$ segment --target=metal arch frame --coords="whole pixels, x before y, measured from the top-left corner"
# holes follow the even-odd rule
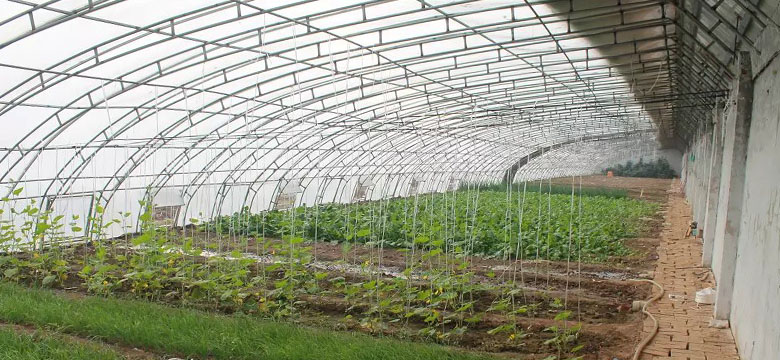
[[[347,168],[346,166],[341,167],[342,172],[334,174],[319,174],[311,175],[302,173],[308,169],[312,169],[308,171],[318,171],[323,172],[329,169],[330,164],[337,163],[344,163],[347,152],[341,152],[341,155],[331,160],[328,165],[314,168],[310,168],[302,166],[296,169],[297,172],[287,176],[290,171],[294,168],[289,168],[283,173],[278,176],[281,178],[293,178],[306,177],[310,179],[331,177],[335,178],[339,178],[359,176],[370,174],[368,171],[350,174],[346,174]],[[419,168],[428,163],[416,162],[412,162],[408,164],[401,164],[400,169],[391,173],[407,173],[411,174],[420,173],[446,173],[448,174],[455,170],[445,171],[423,171]],[[415,143],[416,138],[413,137],[401,142],[396,141],[394,148],[401,146],[407,146],[399,151],[407,152],[413,154],[418,154],[419,152],[411,148]],[[273,173],[268,175],[265,180],[256,179],[251,182],[253,185],[261,183],[265,181],[271,181],[271,177],[276,174]],[[367,151],[359,154],[366,158],[371,157],[371,151]],[[356,146],[361,147],[372,139],[366,139],[365,143],[359,144]],[[294,158],[290,158],[285,162],[292,162],[298,160]],[[351,159],[356,162],[361,162],[361,158]],[[308,157],[307,154],[300,154],[299,157]],[[442,153],[433,153],[433,156],[442,155]],[[435,158],[429,163],[436,163]],[[504,158],[501,156],[495,156],[495,158]],[[403,167],[413,167],[407,170]],[[331,152],[336,152],[336,150],[331,150]],[[348,138],[343,141],[349,141]],[[380,160],[379,163],[384,163]]]
[[[159,59],[158,62],[160,61]],[[121,78],[121,77],[120,76],[120,78]]]
[[[359,99],[358,98],[358,100],[359,100]]]
[[[526,181],[556,177],[560,177],[593,174],[601,171],[607,166],[621,162],[631,157],[627,151],[638,152],[639,157],[650,156],[656,147],[652,140],[645,138],[636,138],[627,137],[618,139],[610,140],[606,144],[604,139],[581,139],[575,142],[563,145],[544,153],[544,159],[537,158],[541,161],[531,161],[514,177],[515,181]],[[563,163],[572,164],[573,167],[550,166],[551,163]],[[602,151],[605,146],[609,151]]]
[[[76,169],[84,169],[86,165],[84,164],[88,164],[99,151],[102,147],[97,150],[94,151],[85,158],[80,149],[79,153],[82,158],[82,165],[76,167]],[[679,69],[684,69],[687,67],[679,66],[678,69],[678,74],[674,74],[670,72],[668,73],[669,79],[669,81],[673,81],[673,77],[678,77],[689,76],[688,73],[683,72],[685,71]],[[555,109],[553,113],[551,113],[555,115],[549,115],[549,119],[555,116],[560,116],[561,114],[571,110],[571,108],[567,108],[565,104],[562,107]],[[485,85],[476,86],[472,86],[470,88],[467,84],[463,89],[467,89],[470,91],[468,94],[467,98],[473,99],[478,94],[471,92],[473,91],[480,88],[484,86]],[[245,92],[242,90],[238,90],[240,91],[234,91],[231,93],[222,95],[223,99],[228,98],[241,98],[237,95]],[[686,61],[684,60],[679,60],[682,59],[687,55],[683,47],[682,49],[677,51],[677,56],[673,59],[675,59],[679,62],[682,61]],[[404,72],[403,77],[407,77],[407,80],[410,73],[407,68],[408,65],[399,65],[403,63],[404,62],[395,62],[392,64],[397,64],[399,67],[404,69]],[[676,105],[672,104],[668,106],[671,108],[672,112],[672,116],[674,116],[674,113],[680,111],[687,112],[685,111],[689,112],[692,110],[683,110],[678,106],[674,106]],[[483,131],[479,133],[463,131],[467,135],[477,136],[479,134],[483,134],[487,136],[490,136],[491,132],[489,131]],[[152,150],[152,151],[147,153],[147,156],[143,157],[139,159],[138,164],[142,163],[144,161],[150,157],[153,156],[156,150]],[[96,135],[97,136],[91,140],[96,140],[98,136],[102,134],[105,135],[106,133],[105,131],[113,126],[119,122],[119,120],[117,120],[117,122],[112,123],[105,129]],[[303,20],[290,20],[286,21],[291,25],[289,26],[301,25],[302,21]],[[233,177],[233,174],[242,169],[235,169],[235,170],[229,173],[224,179],[223,183],[230,179]],[[94,105],[84,112],[85,113],[90,110],[98,109],[102,102],[97,102],[99,103],[95,103],[91,104]],[[231,117],[231,119],[225,123],[225,126],[229,126],[228,124],[234,121],[236,119],[240,117],[238,116],[232,116],[238,114],[234,114],[232,115],[227,115]],[[357,77],[361,75],[353,73],[348,74],[344,73],[344,77],[349,79]],[[232,4],[234,3],[236,7],[238,7],[242,5],[247,5],[243,3],[245,2],[238,1],[234,2],[226,2],[221,4],[228,4],[228,3]],[[575,72],[575,77],[579,77],[579,74],[576,74],[577,70],[573,63],[569,58],[568,63],[572,68]],[[171,92],[168,93],[173,93],[174,91],[181,90],[182,92],[186,92],[187,90],[182,87],[174,86],[175,88],[169,91]],[[285,49],[287,50],[283,49],[277,52],[276,56],[281,57],[285,52],[289,52],[289,48]],[[470,27],[466,26],[466,29],[469,30],[473,31],[476,35],[484,36],[484,34],[475,30],[474,30]],[[78,173],[74,170],[70,177],[73,178],[78,178],[81,174],[80,170]],[[453,15],[449,15],[445,14],[443,19],[447,19],[448,22],[450,18],[459,16],[462,14],[458,13],[460,14]],[[121,80],[121,76],[120,78],[111,80],[113,82],[115,81],[123,85],[128,82],[127,81]],[[163,173],[157,175],[165,176],[169,179],[176,173],[172,173],[168,172],[170,173]],[[494,98],[498,100],[504,100],[509,97],[506,96],[502,97],[499,95],[494,95]],[[403,100],[408,101],[414,101],[415,97],[406,96]],[[367,2],[358,6],[365,8],[366,5],[374,4],[377,2]],[[204,9],[197,9],[199,10],[192,11],[187,14],[187,16],[192,15],[190,14],[195,14],[203,10]],[[171,101],[171,104],[175,104],[181,101],[175,101],[175,95],[170,97]],[[135,126],[135,123],[136,125],[138,121],[144,120],[139,115],[137,121],[137,122],[129,124],[127,125],[130,126]],[[48,3],[40,6],[39,8],[45,8],[50,4],[54,3],[57,1],[52,1]],[[678,41],[677,40],[676,45],[682,46],[686,45],[684,41]],[[583,84],[586,89],[590,89],[589,83],[583,81]],[[692,53],[693,56],[696,57],[700,56],[699,52],[698,52],[694,50]],[[174,20],[170,20],[170,25],[172,31],[175,24]],[[352,103],[359,101],[366,98],[367,97],[363,96],[362,97],[355,99]],[[506,81],[501,81],[500,72],[498,72],[498,76],[499,82],[497,83],[506,83]],[[30,160],[29,164],[30,166],[34,162],[37,157],[37,155],[36,154],[34,158]],[[439,82],[434,80],[429,80],[431,81],[427,84],[439,84]],[[98,54],[97,53],[97,49],[98,47],[96,45],[95,50],[95,60],[97,61]],[[43,72],[39,72],[38,76],[34,76],[31,78],[35,78],[39,76],[43,79]],[[259,102],[255,99],[245,98],[244,101],[252,101]],[[488,92],[487,90],[486,94],[491,94],[490,87],[489,83],[487,86]],[[430,95],[431,94],[435,94],[435,92],[430,92],[426,91],[425,94],[426,97]],[[22,155],[19,160],[25,159],[29,153],[25,153],[27,154]],[[461,92],[462,94],[466,94],[460,89],[452,89],[456,92]],[[94,92],[94,90],[86,93],[84,96],[87,97]],[[295,108],[295,106],[292,106],[290,111],[300,110],[300,108]],[[326,98],[333,95],[338,96],[338,95],[339,94],[335,93],[334,94],[330,94],[327,96],[323,96],[323,98]],[[455,134],[452,132],[448,132],[447,131],[446,136],[452,136]],[[342,38],[342,40],[348,41],[345,39],[348,38],[353,35],[347,35]],[[121,171],[125,167],[124,165],[117,168],[117,171]],[[208,170],[204,168],[204,172],[202,173],[211,173],[212,171],[213,170]],[[11,151],[9,151],[3,158],[4,160],[10,155]],[[712,78],[717,78],[716,74],[715,74],[707,72],[704,74],[713,74]],[[127,169],[129,170],[125,173],[129,176],[132,171],[132,169]],[[164,143],[160,145],[159,149],[161,149],[165,148],[165,143]],[[108,139],[107,137],[107,140],[105,144],[109,144],[113,139]],[[572,91],[573,95],[576,97],[580,96],[575,92],[576,91]],[[196,112],[200,112],[205,110],[206,108],[205,106],[204,108],[197,110],[196,111]],[[20,152],[21,152],[21,148],[20,147],[21,141],[14,147],[16,147],[20,148]],[[176,19],[181,18],[185,16],[183,15],[178,15],[178,16],[173,19]],[[282,108],[279,112],[284,112],[285,110],[289,110],[290,108],[284,109],[286,108]],[[542,19],[538,19],[539,23],[543,24],[545,23]],[[235,36],[235,34],[233,34],[225,38],[227,38],[227,39],[231,38]],[[117,187],[121,184],[121,180],[116,182]],[[547,76],[542,70],[543,76],[542,78],[547,78]],[[221,115],[225,115],[225,114],[218,112],[213,115],[216,116],[217,114]],[[197,64],[204,63],[209,59],[204,59],[204,62],[199,62],[195,64]],[[372,73],[375,74],[382,71],[383,70],[376,70],[376,71]],[[555,37],[551,32],[549,36],[555,39]],[[699,44],[704,50],[708,50],[708,49],[700,44]],[[178,125],[183,119],[182,119],[174,123]],[[410,136],[410,137],[409,141],[413,140],[415,136]],[[185,156],[188,154],[188,150],[181,153],[186,155]],[[705,56],[705,57],[708,61],[712,61],[712,59]],[[325,168],[326,167],[324,167],[320,168],[319,168],[321,173]],[[158,75],[163,76],[168,75],[170,74],[162,74],[162,72]],[[473,102],[472,100],[472,104],[476,105],[480,104],[477,102]],[[335,137],[338,135],[335,133],[331,135],[331,137]],[[467,46],[463,50],[463,51],[470,50]],[[468,76],[464,76],[464,81],[467,81]],[[406,88],[413,89],[414,89],[414,86],[409,86]],[[320,42],[316,44],[319,50],[319,44],[322,44],[322,42]],[[147,82],[148,83],[143,83],[139,86],[147,85],[149,83]],[[115,96],[118,96],[125,92],[124,91],[119,93]],[[310,24],[306,24],[307,28],[311,28]],[[531,68],[535,68],[532,64],[528,64]],[[422,89],[426,89],[426,85],[422,85]],[[424,107],[425,105],[420,103],[419,107]],[[618,110],[617,110],[620,114],[620,105],[618,105]],[[238,142],[239,141],[246,140],[243,138],[239,138]],[[205,50],[205,45],[203,45],[204,47],[204,58],[206,53]],[[70,78],[70,76],[69,75],[65,75],[66,79]],[[74,16],[80,17],[84,16],[83,14],[81,15],[76,15]],[[110,41],[106,43],[110,43],[117,39],[113,39]],[[452,59],[456,59],[458,57],[456,56],[452,56]],[[159,62],[163,60],[159,59],[156,61],[159,65]],[[240,51],[250,51],[246,49],[242,49],[244,50],[237,50]],[[224,73],[226,78],[227,77],[227,73],[223,71],[223,75]],[[457,2],[460,3],[466,3],[469,1],[464,1],[462,2]],[[561,14],[551,14],[553,15],[548,15],[550,16],[559,15]],[[200,144],[200,139],[199,142],[193,144],[194,147],[195,145],[196,144]],[[30,14],[35,10],[36,9],[31,9]],[[208,51],[211,51],[218,48],[218,47],[213,48],[215,49],[211,49]],[[267,52],[265,55],[266,57],[270,56]],[[392,14],[394,15],[389,15],[392,16],[398,16],[398,14]],[[503,49],[500,45],[499,50],[500,52],[502,48]],[[38,154],[43,151],[44,150],[39,150]],[[133,159],[133,158],[128,159],[128,161],[134,160]],[[150,34],[155,33],[159,33],[157,32],[150,32]],[[179,38],[180,35],[176,35],[176,38]],[[381,53],[382,49],[376,52]],[[642,72],[644,75],[645,71],[644,68]],[[537,6],[537,2],[532,5]],[[354,8],[357,6],[351,6],[353,7],[348,7],[350,8]],[[567,49],[566,51],[573,51],[575,50],[571,50]],[[645,63],[642,63],[643,69],[644,67]],[[480,76],[482,74],[476,74],[476,76]],[[303,171],[305,169],[299,169],[299,171]],[[361,80],[361,84],[360,89],[363,85]],[[436,109],[434,108],[430,108],[427,110]],[[150,86],[159,86],[157,85],[148,85]],[[459,99],[454,99],[456,100],[450,100],[452,101],[456,101]],[[401,111],[399,109],[399,111],[395,113],[397,114]],[[422,151],[422,149],[418,150],[417,151],[423,152]],[[682,28],[682,26],[678,26],[680,27],[675,27],[678,28]],[[595,94],[594,93],[594,98],[599,98],[595,96]],[[45,144],[42,148],[42,149],[46,147]],[[168,181],[164,180],[163,184]],[[446,7],[442,5],[438,7]],[[419,83],[415,85],[419,87]],[[532,86],[538,86],[538,84],[536,84]],[[186,97],[186,93],[182,94]],[[161,140],[164,136],[160,136]],[[316,30],[319,31],[323,31],[321,28],[320,30]],[[639,55],[640,59],[641,62],[641,55]],[[309,67],[312,68],[316,68],[313,66]],[[280,97],[281,100],[285,97]],[[402,103],[399,99],[399,104]],[[601,110],[597,107],[596,108],[597,110]],[[129,114],[133,112],[132,111],[127,113]],[[189,115],[185,118],[189,118],[190,116]],[[679,127],[679,122],[674,122],[677,123]],[[86,145],[83,149],[81,150],[86,149]],[[236,153],[240,153],[241,151],[240,150]],[[249,169],[248,168],[243,170],[245,171]],[[108,185],[110,184],[110,180],[107,184]],[[424,10],[428,10],[431,8],[428,8]],[[345,11],[342,9],[338,11]],[[514,15],[514,11],[512,11],[513,16]],[[195,33],[196,30],[191,31]],[[121,36],[125,38],[126,35]],[[428,42],[432,42],[435,40],[432,40]],[[554,40],[556,43],[557,45],[557,40]],[[716,62],[716,65],[723,65],[721,64],[717,64]],[[492,102],[489,100],[485,102]],[[74,104],[77,102],[75,101],[72,103]],[[75,118],[74,121],[78,119],[79,118]],[[343,153],[341,157],[345,156]],[[306,16],[306,18],[310,17],[311,16]],[[446,106],[447,105],[442,105],[442,107]],[[85,12],[89,14],[89,11]],[[662,25],[665,27],[666,29],[666,25]],[[677,34],[682,34],[678,32],[677,32]],[[285,40],[279,40],[281,42]],[[670,57],[668,60],[672,60]],[[268,68],[264,69],[268,71]],[[336,73],[338,73],[338,70],[336,70]],[[372,74],[370,71],[368,74]],[[411,72],[412,75],[415,72]],[[207,139],[203,139],[207,141],[209,140]],[[410,152],[415,150],[409,150]],[[3,174],[4,177],[7,174]],[[118,179],[120,178],[116,177],[114,178]],[[695,36],[693,39],[696,40]],[[510,101],[514,100],[515,99],[511,99]],[[214,142],[219,141],[218,139]],[[435,157],[435,150],[434,152],[433,151]],[[368,49],[366,49],[370,51],[372,50]],[[618,57],[622,55],[617,55]],[[294,69],[291,73],[295,71]],[[350,90],[352,89],[348,90],[346,91],[352,91]],[[279,106],[277,105],[273,104],[275,105],[273,106]],[[495,48],[492,50],[495,51]],[[149,81],[152,81],[151,78]],[[295,4],[299,4],[301,3],[297,3]],[[343,26],[347,26],[349,25],[345,25]],[[617,31],[619,30],[615,30],[613,31]],[[279,76],[283,76],[285,75],[281,75]],[[323,110],[319,110],[317,111],[321,111]],[[542,116],[546,116],[548,115],[544,115]],[[272,121],[274,120],[270,120],[268,121]],[[365,121],[367,120],[363,120],[361,121]],[[366,121],[370,121],[372,120],[368,120]],[[281,146],[281,142],[279,145]],[[53,185],[54,181],[52,181]],[[109,5],[106,6],[110,6],[110,3]],[[193,89],[196,90],[197,92],[197,89]],[[343,132],[342,134],[339,135],[343,135]],[[284,22],[281,23],[284,24]],[[703,53],[706,54],[706,52]],[[533,97],[530,98],[533,99]],[[24,103],[24,101],[21,102]],[[149,101],[146,102],[149,103]],[[625,111],[624,114],[626,114]],[[225,138],[220,139],[221,140]],[[365,153],[364,156],[366,156]],[[59,175],[58,178],[60,178]],[[1,23],[0,26],[2,25]],[[587,48],[590,49],[592,48]],[[588,51],[587,49],[586,52]],[[565,55],[565,50],[564,53]],[[441,54],[436,54],[439,55]],[[283,65],[286,66],[288,65]],[[141,69],[143,68],[138,68]],[[686,82],[681,82],[684,83]],[[694,91],[689,91],[692,92]],[[106,98],[109,99],[111,98]],[[274,102],[269,102],[272,103]],[[626,116],[628,115],[623,115]],[[204,121],[206,120],[201,120]],[[253,123],[254,125],[254,120]],[[463,122],[466,123],[468,122]],[[232,154],[231,157],[233,156]],[[29,165],[28,168],[29,170]],[[315,170],[317,169],[316,167]]]
[[[295,173],[290,176],[285,176],[288,174],[284,173],[279,177],[284,178],[298,178],[303,175]],[[330,162],[343,162],[343,159],[336,158]],[[305,166],[300,167],[298,171],[301,172],[309,168]],[[256,180],[250,183],[255,184],[262,182],[261,180]],[[289,162],[293,162],[298,159],[291,158],[286,161]],[[270,180],[270,177],[276,174],[269,174],[266,180]],[[336,177],[342,177],[346,174],[337,174]],[[324,169],[329,168],[326,166],[321,166],[320,169]],[[308,155],[304,153],[299,156],[304,157]],[[226,186],[227,184],[227,180],[221,185]],[[342,152],[342,157],[346,156],[346,153]],[[280,164],[278,166],[283,166],[286,164]],[[360,174],[353,174],[353,176],[357,176]],[[288,168],[288,173],[291,169],[293,168]],[[407,152],[414,153],[414,151],[409,151]],[[354,160],[358,161],[361,159],[356,159]],[[415,140],[414,138],[409,140]],[[369,156],[368,154],[364,156]],[[316,175],[312,177],[317,177]],[[398,144],[395,145],[398,146]]]

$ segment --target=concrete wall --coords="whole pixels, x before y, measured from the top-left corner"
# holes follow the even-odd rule
[[[731,106],[725,110],[723,118],[726,125],[726,131],[724,131],[722,139],[724,144],[722,151],[722,167],[718,171],[714,171],[712,176],[720,179],[713,179],[721,184],[718,197],[719,200],[718,205],[715,209],[715,215],[717,219],[727,220],[729,208],[729,203],[728,199],[731,194],[731,189],[729,184],[732,179],[732,171],[728,170],[733,166],[733,148],[734,136],[733,131],[729,132],[728,128],[734,125],[728,126],[736,121],[736,113]],[[706,231],[712,231],[714,234],[713,244],[707,246],[712,246],[712,269],[716,279],[720,280],[722,276],[722,270],[725,242],[725,234],[727,221],[718,221]],[[736,99],[736,93],[734,91],[728,101],[732,106]]]
[[[707,197],[706,190],[707,184],[712,172],[711,165],[713,135],[712,135],[713,123],[705,124],[706,132],[703,131],[696,136],[686,152],[681,155],[681,166],[682,170],[681,177],[685,185],[684,189],[689,203],[692,207],[693,213],[693,220],[698,222],[700,229],[704,224],[705,207]],[[721,112],[724,110],[720,107],[715,110]]]
[[[663,149],[658,151],[659,157],[662,157],[668,161],[671,167],[676,173],[679,176],[682,170],[682,154],[680,150],[674,149]]]
[[[751,57],[751,103],[740,98],[740,88],[736,83],[726,104],[716,108],[712,115],[713,122],[705,125],[689,146],[683,156],[683,178],[686,197],[693,208],[694,218],[704,230],[704,246],[703,265],[712,266],[719,289],[715,315],[728,317],[742,359],[778,359],[780,352],[780,56],[776,56],[780,47],[780,30],[770,25],[757,45],[762,48],[761,54],[753,53]],[[739,126],[734,124],[745,124],[745,134],[741,135]]]
[[[734,281],[734,297],[732,301],[731,323],[741,355],[746,359],[780,359],[780,59],[775,58],[754,81],[754,98],[745,175],[746,189],[745,189]]]

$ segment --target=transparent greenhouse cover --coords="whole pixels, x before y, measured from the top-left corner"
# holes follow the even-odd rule
[[[174,221],[181,226],[193,219],[233,213],[247,206],[252,212],[274,208],[282,197],[296,205],[374,199],[456,189],[459,184],[501,180],[520,159],[528,163],[513,175],[514,181],[592,173],[619,160],[654,154],[661,140],[690,136],[677,118],[697,119],[697,102],[726,87],[735,39],[750,39],[754,27],[733,25],[755,7],[740,1],[700,1],[706,5],[680,9],[664,1],[636,0],[506,1],[380,0],[261,1],[149,0],[0,0],[0,157],[0,178],[5,196],[22,187],[15,201],[35,199],[38,205],[67,216],[89,217],[97,202],[109,214],[131,213],[111,232],[135,231],[144,198],[159,206],[178,207]],[[690,82],[687,71],[700,74],[698,82]],[[699,13],[696,22],[682,15]]]

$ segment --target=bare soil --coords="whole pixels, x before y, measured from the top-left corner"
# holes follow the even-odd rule
[[[659,203],[662,209],[656,216],[646,219],[648,225],[643,237],[623,240],[633,250],[633,255],[613,258],[600,264],[556,261],[513,261],[473,256],[469,258],[469,269],[475,273],[475,281],[487,283],[507,282],[516,278],[516,285],[523,290],[523,304],[539,304],[533,313],[511,319],[504,315],[490,313],[461,336],[453,346],[511,356],[520,354],[529,359],[540,359],[554,352],[550,346],[543,343],[553,335],[543,329],[557,324],[552,318],[562,309],[550,308],[550,299],[567,298],[567,308],[574,312],[572,320],[583,324],[578,343],[585,345],[583,353],[586,359],[626,359],[630,357],[641,333],[642,315],[630,311],[632,301],[647,299],[651,293],[650,285],[629,280],[645,276],[654,269],[662,221],[661,213],[665,211],[670,180],[592,176],[582,178],[583,187],[605,187],[626,189],[631,197]],[[328,290],[319,295],[310,295],[304,298],[304,312],[295,321],[303,325],[364,332],[425,341],[416,334],[424,325],[422,319],[410,318],[406,324],[387,323],[381,328],[366,327],[356,320],[366,305],[352,304],[342,298],[328,295]],[[359,245],[353,246],[345,253],[340,244],[318,242],[310,245],[319,271],[326,271],[329,278],[340,276],[353,280],[369,279],[366,273],[344,271],[357,268],[367,261],[372,264],[381,264],[380,273],[387,278],[396,276],[412,261],[421,262],[420,258],[411,258],[408,252],[395,249],[380,249]],[[518,328],[525,329],[529,336],[519,341],[488,334],[487,330],[514,319]],[[262,246],[252,238],[240,239],[224,237],[220,251],[236,250],[261,255],[258,251]],[[484,311],[501,294],[485,291],[474,295],[478,298],[475,308]],[[195,232],[190,228],[179,231],[188,237],[194,237],[195,243],[209,239],[212,243],[217,235]],[[85,291],[74,274],[68,282],[70,296],[80,296]],[[552,180],[557,184],[571,185],[571,178]],[[92,252],[91,246],[82,247],[76,253]],[[273,244],[283,245],[282,240],[272,240]],[[259,272],[263,264],[257,263],[255,270]],[[326,291],[328,282],[323,280],[323,287]],[[421,280],[416,286],[427,286]]]
[[[639,178],[629,177],[608,177],[604,175],[595,175],[591,176],[586,176],[582,177],[582,186],[585,188],[610,188],[627,190],[627,195],[634,198],[662,203],[667,203],[667,191],[672,180],[668,179]],[[558,185],[564,185],[568,186],[572,184],[572,177],[552,179],[552,183]],[[574,179],[575,184],[579,185],[579,178]]]

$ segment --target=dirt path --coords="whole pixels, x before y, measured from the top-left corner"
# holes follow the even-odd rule
[[[581,180],[581,184],[583,188],[599,188],[622,189],[626,190],[629,197],[658,202],[665,202],[670,180],[666,179],[643,178],[623,177],[609,177],[602,175],[593,175],[591,176],[583,176]],[[568,186],[572,184],[572,178],[568,177],[566,178],[557,178],[552,180],[552,184]],[[579,185],[579,177],[575,181],[575,185]]]
[[[691,218],[691,210],[679,190],[679,182],[675,181],[669,197],[669,204],[658,250],[659,257],[653,279],[665,288],[665,295],[648,310],[659,320],[659,331],[655,338],[646,348],[641,359],[677,359],[702,360],[739,359],[733,337],[729,329],[717,329],[707,326],[713,314],[713,305],[698,305],[694,300],[696,290],[714,286],[711,274],[702,280],[709,270],[701,267],[701,242],[697,239],[683,237]],[[644,323],[643,338],[652,328],[652,320],[646,319]]]

